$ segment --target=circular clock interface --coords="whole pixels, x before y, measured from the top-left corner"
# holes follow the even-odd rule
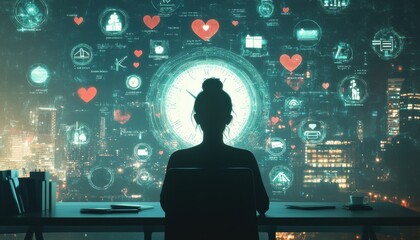
[[[202,131],[196,124],[193,117],[193,107],[196,97],[202,90],[202,84],[205,79],[213,77],[218,78],[223,82],[223,88],[231,97],[233,106],[232,121],[227,127],[224,134],[224,142],[232,145],[251,146],[250,139],[262,130],[260,126],[264,123],[263,118],[267,118],[268,100],[266,87],[255,68],[247,61],[240,56],[226,50],[215,48],[200,48],[173,58],[159,69],[152,81],[151,87],[148,93],[148,102],[152,103],[149,116],[157,139],[162,139],[164,144],[171,150],[187,147],[198,144],[202,141]]]

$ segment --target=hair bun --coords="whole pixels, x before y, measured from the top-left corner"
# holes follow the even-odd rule
[[[203,91],[208,92],[218,92],[223,91],[223,83],[219,80],[221,79],[215,78],[211,78],[207,79],[203,82],[202,87]]]

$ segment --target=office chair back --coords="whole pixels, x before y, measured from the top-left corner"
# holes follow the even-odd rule
[[[194,239],[210,239],[214,240],[231,239],[245,239],[253,240],[258,239],[258,232],[256,218],[256,210],[253,178],[253,174],[251,170],[247,168],[201,169],[195,168],[175,168],[170,170],[166,173],[165,180],[165,186],[163,190],[162,188],[164,199],[167,203],[165,239],[169,240]]]

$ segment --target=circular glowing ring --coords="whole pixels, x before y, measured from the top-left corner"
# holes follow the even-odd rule
[[[299,137],[304,143],[309,144],[314,144],[319,143],[324,141],[326,137],[326,127],[324,122],[320,121],[311,118],[307,118],[300,122],[300,123],[298,127],[298,135]],[[310,126],[311,124],[316,124],[312,129]]]
[[[380,58],[384,60],[388,60],[397,58],[402,51],[405,45],[404,38],[397,33],[393,28],[384,28],[380,30],[374,35],[373,40],[371,46],[373,50]],[[387,47],[391,47],[396,51],[389,55],[384,55],[383,48],[384,44],[387,44]],[[385,41],[389,41],[390,37],[392,37],[392,41],[393,41],[390,46],[389,44],[391,43],[382,42]],[[382,38],[387,37],[387,40]]]
[[[153,149],[152,149],[150,145],[145,143],[140,143],[136,145],[133,150],[133,155],[135,159],[139,161],[144,161],[142,162],[149,160],[152,154]],[[139,156],[138,152],[140,148],[141,146],[144,149],[146,149],[146,155],[142,156]]]
[[[265,123],[268,118],[270,102],[268,95],[268,90],[266,85],[262,78],[254,66],[243,57],[230,51],[216,47],[200,47],[180,54],[166,61],[158,70],[152,78],[150,87],[146,98],[148,102],[153,103],[147,109],[153,135],[163,143],[165,147],[171,151],[192,146],[193,144],[179,137],[165,124],[168,120],[161,114],[164,109],[164,98],[166,89],[171,85],[171,79],[182,71],[199,64],[223,64],[223,67],[229,66],[237,75],[242,77],[241,79],[249,88],[252,103],[250,116],[240,134],[226,142],[229,144],[246,147],[255,146],[255,141],[249,136],[260,136],[265,128]],[[155,115],[160,115],[158,119]]]
[[[135,181],[139,186],[143,186],[152,184],[153,183],[153,179],[151,174],[147,171],[143,169],[139,171],[135,179]]]
[[[97,166],[93,168],[88,172],[87,177],[89,184],[91,187],[97,190],[106,190],[114,183],[115,179],[114,173],[112,171],[109,167],[99,166]],[[95,185],[92,180],[92,176],[96,170],[97,171],[99,170],[104,170],[109,174],[110,178],[107,184],[100,186]]]
[[[27,79],[30,84],[35,87],[46,87],[51,77],[50,72],[50,71],[46,65],[42,64],[34,64],[29,67],[29,70],[27,74]]]
[[[267,150],[266,150],[270,155],[278,157],[284,154],[287,148],[286,146],[286,142],[281,138],[277,137],[271,137],[273,138],[269,138],[269,141],[267,145]],[[271,143],[273,142],[281,142],[279,143],[283,146],[282,147],[278,147],[274,148],[270,147],[272,146]]]
[[[33,1],[24,0],[20,0],[18,1],[17,1],[14,7],[14,18],[17,23],[23,28],[27,30],[33,30],[43,25],[46,21],[48,14],[48,9],[47,5],[44,0],[37,0],[36,2],[40,3],[43,8],[43,10],[38,9],[39,12],[42,12],[42,16],[41,18],[36,20],[37,21],[24,21],[23,19],[31,17],[27,15],[20,15],[22,14],[18,12],[24,8],[28,7],[29,4],[33,4],[38,8],[41,6],[37,6]],[[21,6],[21,4],[23,5],[25,6]]]
[[[127,13],[124,11],[120,9],[117,9],[113,8],[111,9],[107,9],[103,11],[99,17],[99,26],[101,30],[105,35],[110,36],[116,36],[124,34],[125,32],[128,28],[129,23],[129,19]],[[112,12],[117,13],[120,18],[121,16],[124,18],[122,27],[120,31],[107,31],[106,29],[106,25],[108,21],[108,19],[110,15],[109,13],[113,14],[112,13]]]
[[[126,79],[126,87],[131,90],[135,90],[139,89],[142,83],[142,79],[137,75],[134,74],[129,76]]]
[[[368,89],[366,81],[362,78],[356,75],[350,75],[341,80],[339,84],[338,85],[338,92],[340,97],[344,102],[345,104],[350,105],[357,105],[361,104],[365,102],[368,96]],[[356,81],[362,84],[363,86],[362,92],[360,92],[360,99],[358,100],[353,100],[347,96],[345,94],[346,91],[345,84],[350,83],[351,83],[352,80]]]
[[[85,66],[91,63],[93,58],[93,51],[91,46],[87,44],[82,43],[73,47],[70,53],[71,61],[72,59],[73,64],[80,66]],[[79,57],[83,57],[86,52],[90,55],[83,61],[77,60],[78,59],[74,56],[77,54],[80,54],[81,56]]]
[[[275,7],[271,0],[263,0],[259,6],[258,7],[258,12],[259,12],[261,17],[266,18],[267,18],[271,17],[274,12],[274,9]]]
[[[318,23],[317,23],[314,21],[309,19],[305,19],[300,21],[294,26],[293,34],[297,41],[304,47],[310,48],[316,46],[320,41],[322,37],[322,30]],[[313,27],[315,27],[318,32],[317,40],[299,40],[298,37],[298,30],[303,31],[302,35],[304,32],[304,28],[302,28],[306,26],[299,26],[301,25],[305,25],[308,24],[313,25]],[[309,30],[313,31],[316,29],[311,29]],[[304,43],[308,43],[309,44],[304,44]],[[309,43],[313,42],[312,43],[312,44]],[[305,33],[308,34],[310,33]]]
[[[277,166],[273,167],[269,173],[269,177],[271,186],[276,190],[281,191],[285,191],[290,188],[292,184],[294,179],[294,175],[293,173],[288,167],[279,165],[280,166]]]

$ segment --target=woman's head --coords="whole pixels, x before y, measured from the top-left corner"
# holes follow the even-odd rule
[[[196,121],[201,127],[203,131],[210,130],[224,130],[225,126],[230,123],[232,118],[231,114],[232,110],[232,104],[230,96],[223,90],[223,84],[219,79],[215,78],[209,78],[204,81],[202,86],[203,91],[199,93],[195,101],[194,108],[195,113],[194,117]]]

